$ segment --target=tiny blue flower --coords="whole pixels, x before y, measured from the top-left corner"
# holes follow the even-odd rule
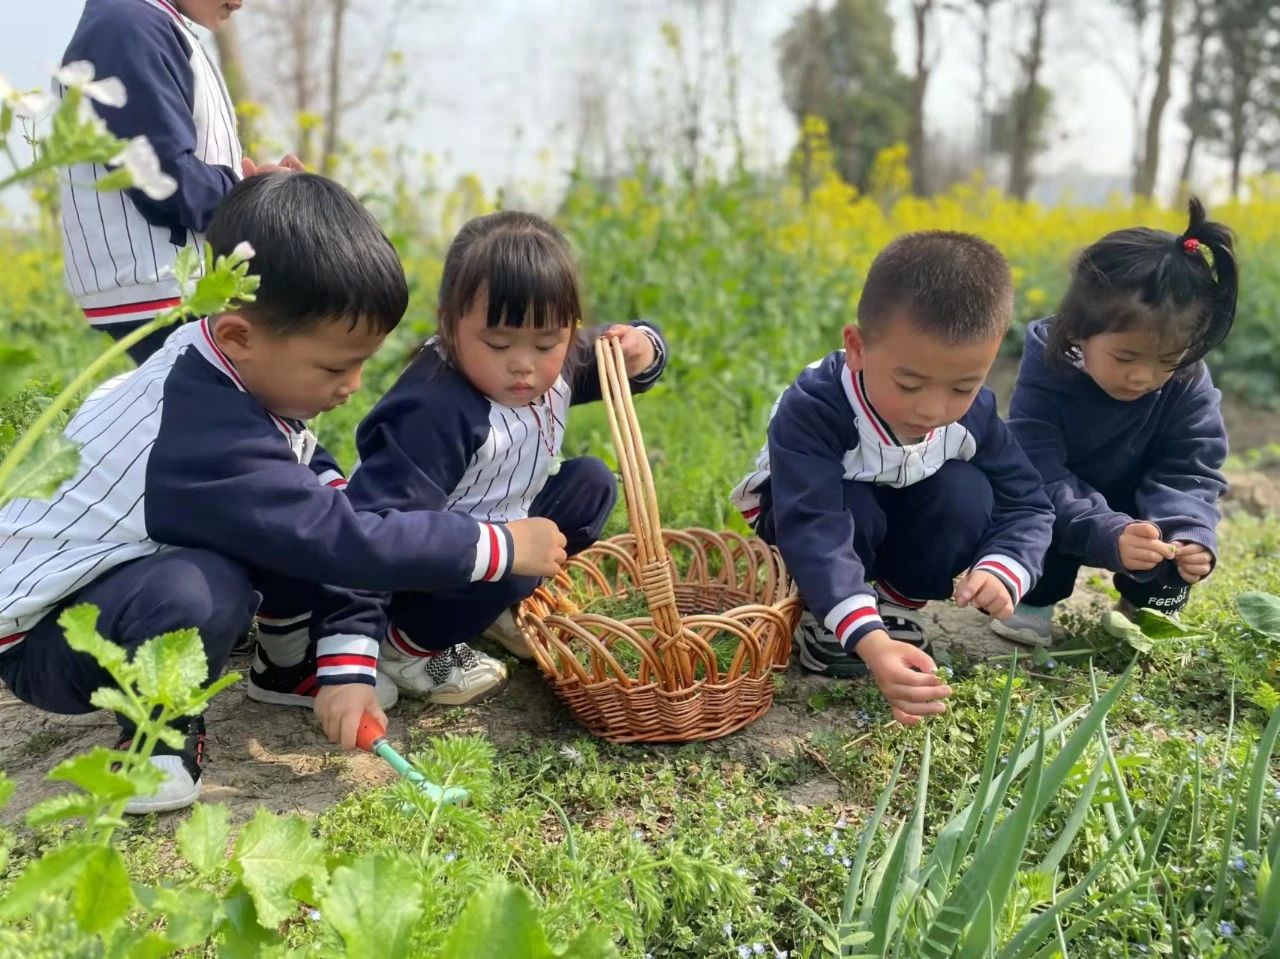
[[[1195,737],[1195,742],[1198,744],[1204,744],[1205,740],[1204,734],[1198,733]]]
[[[750,959],[752,952],[750,945],[742,944],[737,947],[737,953],[740,959]]]
[[[1224,920],[1219,923],[1218,930],[1220,935],[1224,937],[1235,936],[1237,929],[1234,924],[1229,921]]]
[[[835,855],[835,849],[833,845],[829,844],[824,847],[824,854],[829,857]]]
[[[775,948],[775,959],[788,959],[789,955],[789,950]]]
[[[723,933],[725,937],[731,937],[733,933],[733,926],[731,922],[725,922],[722,928]]]
[[[321,920],[321,915],[320,911],[313,908],[314,909],[309,910],[308,916],[309,920],[315,922]]]
[[[1235,856],[1231,861],[1232,867],[1241,872],[1246,871],[1247,867],[1245,860],[1242,856]]]
[[[445,854],[444,859],[445,863],[450,863],[456,860],[457,856],[458,855],[454,852],[451,851]]]
[[[813,851],[815,847],[814,844],[810,843],[805,846],[803,851],[806,853],[809,853]]]
[[[1044,664],[1045,668],[1052,670],[1057,666],[1056,661],[1051,657],[1046,660]]]
[[[851,868],[851,859],[847,856],[841,858],[841,863],[843,867],[847,868]]]
[[[845,829],[847,826],[847,821],[844,815],[840,816],[835,824],[835,828],[841,830]]]
[[[783,868],[789,868],[791,864],[791,861],[789,857],[784,855],[779,858],[779,865]]]
[[[635,829],[632,833],[632,838],[636,840],[642,840],[646,837],[643,831],[639,829]]]
[[[803,831],[803,835],[807,838],[811,838],[813,834],[810,828],[806,827]]]
[[[1144,702],[1144,697],[1140,694],[1135,693],[1132,698],[1134,702]]]
[[[753,955],[763,955],[765,952],[765,946],[761,943],[753,943],[751,947],[751,951]]]

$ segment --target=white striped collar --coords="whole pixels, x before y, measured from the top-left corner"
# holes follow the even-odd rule
[[[164,12],[173,19],[181,26],[189,32],[192,30],[192,22],[179,11],[175,5],[167,0],[141,0],[145,3]]]
[[[859,428],[860,435],[883,447],[896,448],[904,448],[904,444],[897,438],[889,424],[876,410],[866,394],[862,373],[854,375],[846,363],[842,365],[841,380],[844,391]],[[934,437],[936,430],[931,431],[913,445],[927,444]]]
[[[238,389],[243,392],[248,392],[243,381],[230,360],[215,343],[209,318],[203,318],[189,325],[194,329],[190,340],[199,354],[212,366],[226,377]],[[292,447],[296,438],[310,433],[302,424],[289,421],[267,410],[267,414],[280,432],[288,438]]]

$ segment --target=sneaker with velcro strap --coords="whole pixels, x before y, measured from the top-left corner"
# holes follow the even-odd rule
[[[802,614],[794,634],[794,642],[801,667],[812,673],[842,679],[866,677],[869,672],[864,662],[858,657],[847,652],[833,633],[829,630],[809,611],[805,610]]]
[[[887,602],[881,602],[878,606],[878,611],[886,632],[891,639],[910,644],[932,656],[932,649],[926,638],[924,622],[919,610],[901,606]]]
[[[174,723],[184,734],[183,746],[177,749],[159,741],[148,762],[162,773],[162,778],[155,792],[150,795],[136,795],[125,804],[124,813],[132,815],[143,815],[184,809],[194,804],[201,794],[206,735],[203,716],[185,718]],[[117,750],[127,750],[132,742],[132,736],[126,736],[116,745]]]
[[[254,654],[245,694],[254,701],[312,709],[321,685],[317,680],[315,656],[310,653],[294,666],[280,666],[272,662],[261,642],[255,646]],[[376,679],[376,692],[379,706],[385,711],[395,705],[398,699],[397,685],[379,672]]]

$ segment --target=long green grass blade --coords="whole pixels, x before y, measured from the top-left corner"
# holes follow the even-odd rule
[[[1266,861],[1262,868],[1258,883],[1259,902],[1258,907],[1258,921],[1263,937],[1280,937],[1280,829],[1272,835],[1267,852]]]
[[[1095,765],[1062,830],[1052,846],[1034,871],[1051,875],[1055,873],[1061,860],[1066,854],[1087,817],[1091,807],[1092,798],[1103,775],[1103,764],[1100,760]]]
[[[1257,745],[1257,750],[1252,769],[1245,812],[1244,835],[1245,850],[1258,851],[1261,843],[1261,823],[1264,791],[1269,777],[1270,762],[1280,731],[1280,706],[1273,711],[1269,721]]]
[[[907,834],[906,849],[905,872],[907,876],[918,877],[922,858],[925,811],[927,803],[932,748],[931,735],[926,733],[922,754],[915,804],[911,821]]]
[[[858,849],[846,885],[845,896],[840,915],[840,924],[842,928],[852,922],[855,904],[862,884],[862,878],[872,843],[882,821],[897,781],[905,755],[900,753],[887,783],[881,792],[874,810],[863,830]]]
[[[1173,815],[1180,802],[1185,786],[1185,782],[1179,782],[1167,803],[1155,830],[1148,838],[1146,851],[1139,869],[1139,874],[1151,876],[1156,864],[1155,860]]]
[[[1056,898],[1052,906],[1027,923],[997,955],[997,959],[1017,959],[1029,954],[1029,950],[1037,948],[1050,934],[1049,927],[1053,925],[1057,917],[1085,896],[1113,859],[1125,848],[1131,833],[1137,830],[1145,820],[1141,817],[1111,843],[1093,864],[1088,872],[1069,890]]]
[[[900,824],[894,835],[888,854],[882,861],[882,868],[877,870],[869,883],[861,919],[868,923],[868,929],[873,935],[869,945],[874,955],[884,955],[896,920],[896,910],[903,892],[903,878],[907,853],[906,824]]]
[[[996,812],[1002,808],[1015,775],[1015,766],[1011,763],[1006,763],[992,796],[987,806],[986,815],[977,839],[978,848],[984,846],[989,840],[997,819]],[[1029,709],[1025,714],[1017,735],[1013,749],[1014,754],[1021,752],[1028,738],[1033,717],[1033,711]]]
[[[1060,931],[1053,939],[1034,953],[1026,952],[1017,954],[1017,959],[1060,959],[1064,943],[1070,943],[1097,927],[1098,921],[1105,915],[1128,902],[1142,882],[1141,878],[1129,883],[1121,889],[1105,898],[1082,915],[1068,927]]]
[[[1232,791],[1226,821],[1222,831],[1217,874],[1209,919],[1211,925],[1218,921],[1225,898],[1228,884],[1228,870],[1231,847],[1234,840],[1235,827],[1240,809],[1240,802],[1244,781],[1241,776],[1241,786]]]

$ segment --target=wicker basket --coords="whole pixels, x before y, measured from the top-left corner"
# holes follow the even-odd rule
[[[603,394],[620,465],[631,533],[604,540],[570,560],[564,572],[546,582],[520,607],[519,624],[543,673],[579,721],[593,734],[614,742],[681,742],[718,738],[750,724],[770,709],[774,694],[774,673],[786,668],[802,602],[777,552],[756,538],[701,529],[662,530],[651,472],[634,410],[620,343],[603,337],[596,344]],[[649,614],[619,619],[589,611],[593,601],[641,596]]]

